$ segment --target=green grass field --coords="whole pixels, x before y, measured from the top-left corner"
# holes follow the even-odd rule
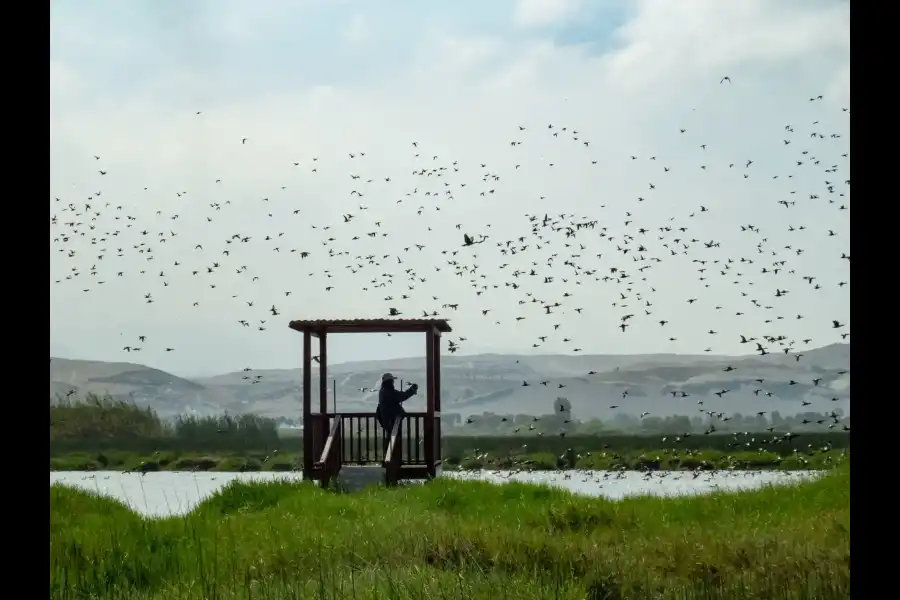
[[[850,470],[848,461],[812,482],[745,492],[670,499],[647,497],[613,501],[575,496],[560,490],[521,484],[496,485],[440,479],[426,485],[340,494],[301,483],[232,484],[186,516],[148,521],[113,500],[54,485],[50,490],[50,598],[87,598],[127,600],[351,598],[374,599],[528,599],[547,598],[588,600],[645,599],[845,599],[850,595]]]

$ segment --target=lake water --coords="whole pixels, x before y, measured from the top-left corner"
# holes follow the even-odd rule
[[[804,471],[728,471],[708,472],[697,475],[686,472],[656,472],[649,475],[639,472],[575,471],[556,471],[517,473],[480,471],[447,473],[443,476],[500,483],[511,481],[554,485],[576,493],[617,499],[633,495],[680,495],[706,493],[717,490],[731,490],[748,489],[768,484],[780,484],[814,477],[816,472]],[[92,491],[118,499],[140,513],[150,516],[165,516],[187,513],[202,500],[232,481],[270,481],[283,480],[302,481],[300,473],[286,473],[158,472],[145,474],[114,472],[50,472],[50,484],[59,483]]]

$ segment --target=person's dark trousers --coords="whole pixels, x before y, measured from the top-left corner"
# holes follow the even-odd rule
[[[389,442],[390,432],[390,425],[393,425],[388,420],[384,414],[380,405],[376,410],[376,419],[382,430],[382,460],[386,453]]]
[[[402,419],[404,415],[403,414],[397,415],[392,418],[386,418],[382,413],[377,414],[377,418],[383,430],[383,447],[382,458],[386,454],[390,441],[390,437],[392,433],[393,426],[396,421]]]

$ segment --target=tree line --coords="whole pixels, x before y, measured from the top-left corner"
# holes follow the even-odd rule
[[[279,435],[279,420],[250,414],[206,416],[185,415],[170,421],[162,419],[153,409],[106,397],[90,395],[82,399],[54,399],[50,405],[50,456],[79,452],[97,452],[113,450],[151,455],[156,452],[213,453],[302,452],[302,437]],[[809,418],[801,417],[781,420],[776,431],[766,433],[774,420],[734,416],[733,421],[741,426],[733,431],[719,430],[706,435],[708,425],[696,417],[676,416],[664,418],[652,428],[616,429],[617,422],[605,423],[598,421],[578,422],[570,418],[570,407],[559,399],[554,405],[554,414],[541,417],[536,421],[532,415],[517,415],[503,423],[501,416],[488,414],[470,424],[445,429],[442,442],[444,455],[462,455],[473,450],[510,452],[521,448],[526,436],[529,452],[559,452],[572,448],[588,451],[669,448],[674,447],[730,450],[736,444],[732,431],[761,432],[767,440],[789,431],[803,433],[799,440],[808,445],[842,448],[849,446],[849,433],[839,428],[830,430]],[[551,433],[537,437],[539,430],[529,431],[528,424],[535,424],[548,431],[565,430],[565,437]],[[801,424],[804,419],[817,428],[805,430],[791,425]],[[680,437],[688,432],[694,432],[690,437]]]
[[[284,446],[278,435],[278,428],[275,420],[251,414],[205,416],[183,415],[170,422],[163,419],[149,407],[142,408],[132,403],[90,394],[82,399],[56,399],[50,403],[50,442],[51,454],[110,449],[139,452],[172,451],[269,451]]]
[[[541,415],[521,414],[502,414],[486,412],[452,424],[449,418],[445,432],[447,436],[466,435],[502,436],[507,435],[546,435],[563,432],[567,435],[670,435],[714,433],[783,431],[804,432],[849,432],[850,420],[839,407],[827,412],[808,411],[790,415],[783,415],[776,411],[746,415],[739,413],[712,416],[708,414],[655,416],[651,415],[638,416],[625,413],[618,413],[608,419],[579,420],[572,415],[571,405],[565,397],[558,397],[553,403],[553,412]]]

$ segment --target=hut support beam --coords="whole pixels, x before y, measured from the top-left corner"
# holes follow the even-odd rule
[[[302,385],[303,419],[303,433],[304,437],[303,444],[303,470],[304,478],[307,478],[311,474],[315,458],[313,456],[313,428],[311,406],[312,392],[311,387],[311,333],[308,331],[303,331],[303,352],[302,375],[303,381]]]
[[[435,426],[435,390],[434,337],[433,329],[425,333],[426,341],[426,416],[424,424],[424,450],[426,466],[429,470],[429,475],[433,476],[435,457]]]
[[[330,429],[330,424],[328,420],[325,416],[328,412],[328,391],[327,346],[327,335],[325,331],[318,332],[319,352],[319,414],[324,416],[320,417],[321,427],[321,440],[327,439]]]

